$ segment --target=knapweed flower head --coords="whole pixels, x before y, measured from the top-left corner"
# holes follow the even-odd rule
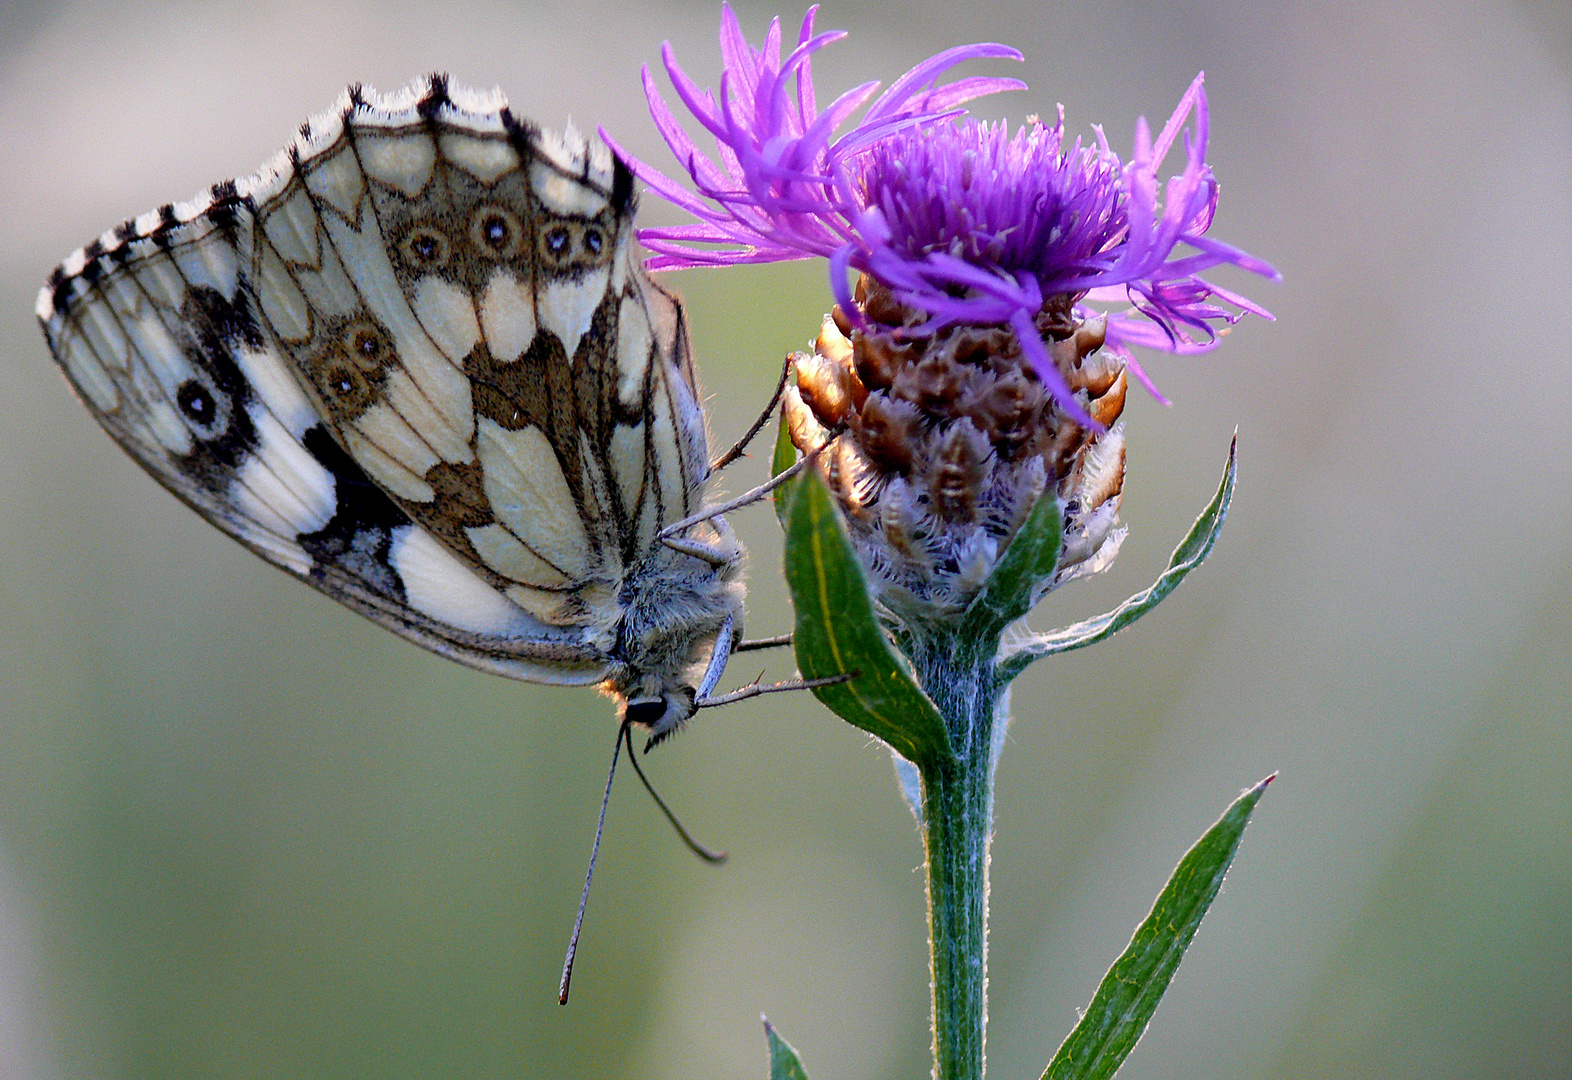
[[[1051,358],[1066,374],[1069,388],[1101,430],[1084,428],[1056,405],[1024,363],[1009,329],[953,325],[915,344],[896,334],[905,309],[865,275],[856,296],[869,324],[855,329],[840,309],[825,320],[812,352],[795,356],[796,385],[787,389],[783,407],[790,437],[798,449],[812,456],[842,511],[849,536],[881,605],[906,623],[947,623],[965,610],[1040,497],[1050,490],[1063,501],[1063,547],[1054,573],[1034,585],[1031,605],[1051,588],[1107,567],[1117,552],[1126,530],[1116,527],[1125,467],[1123,407],[1128,386],[1124,362],[1102,348],[1107,320],[1101,317],[1077,325],[1049,346]]]
[[[780,20],[773,21],[761,50],[749,46],[729,6],[723,8],[720,40],[723,64],[719,94],[700,89],[683,73],[668,42],[663,61],[680,101],[716,141],[716,158],[703,154],[663,99],[647,67],[643,79],[656,125],[691,180],[696,193],[623,153],[645,184],[698,219],[690,225],[640,231],[653,270],[826,257],[836,300],[857,321],[847,270],[870,275],[920,318],[904,332],[914,337],[959,324],[1009,326],[1043,384],[1082,423],[1090,422],[1047,355],[1046,344],[1030,327],[1042,308],[1067,295],[1077,319],[1098,314],[1088,303],[1131,303],[1131,309],[1110,312],[1105,345],[1131,362],[1128,345],[1179,353],[1201,352],[1216,344],[1218,325],[1235,323],[1246,311],[1271,317],[1245,298],[1203,280],[1200,272],[1227,263],[1276,279],[1271,266],[1208,236],[1220,190],[1206,159],[1209,116],[1201,76],[1196,77],[1156,139],[1141,118],[1128,161],[1111,150],[1099,126],[1091,143],[1067,142],[1062,108],[1052,125],[1033,119],[1014,131],[967,116],[961,105],[983,95],[1026,88],[1019,80],[976,76],[937,86],[936,80],[959,63],[979,59],[1022,59],[1018,51],[998,44],[975,44],[942,51],[897,79],[846,132],[839,129],[878,92],[878,82],[863,83],[817,110],[811,57],[845,33],[814,33],[816,6],[805,13],[796,47],[782,60]],[[1157,171],[1182,132],[1186,160],[1182,172],[1160,184]],[[1137,365],[1131,372],[1156,393]]]
[[[1276,278],[1271,266],[1208,236],[1220,189],[1207,163],[1208,109],[1199,75],[1156,137],[1141,119],[1128,160],[1120,159],[1097,126],[1090,141],[1067,140],[1062,108],[1052,125],[1033,118],[1017,128],[977,121],[961,107],[978,96],[1025,88],[1018,80],[980,76],[937,82],[962,61],[1022,58],[1002,44],[976,44],[946,50],[915,67],[878,95],[878,82],[863,83],[819,110],[810,66],[814,54],[844,34],[814,32],[815,7],[805,13],[796,46],[783,60],[779,19],[755,50],[727,6],[720,33],[723,70],[718,93],[698,89],[664,46],[664,65],[682,105],[716,141],[715,157],[703,154],[643,71],[652,115],[695,190],[620,152],[647,186],[696,218],[689,225],[640,231],[654,270],[825,257],[836,304],[809,354],[796,357],[797,385],[786,394],[786,416],[794,444],[815,457],[838,502],[877,593],[889,610],[943,620],[966,606],[1040,495],[1052,490],[1065,506],[1065,556],[1044,589],[1108,564],[1124,533],[1115,526],[1124,470],[1123,408],[1128,374],[1156,392],[1129,351],[1132,344],[1185,355],[1213,347],[1221,328],[1260,308],[1198,275],[1224,263]],[[1160,184],[1157,171],[1183,134],[1183,171]]]

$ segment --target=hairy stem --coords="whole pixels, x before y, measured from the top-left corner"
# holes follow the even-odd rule
[[[911,649],[921,682],[945,719],[954,752],[921,765],[929,908],[935,1069],[936,1080],[983,1080],[985,1059],[988,860],[992,828],[995,735],[1002,734],[1007,697],[995,691],[991,662],[978,662],[952,640],[943,648],[917,646]]]

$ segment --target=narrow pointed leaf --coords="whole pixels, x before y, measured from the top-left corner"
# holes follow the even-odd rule
[[[770,1080],[808,1080],[807,1074],[800,1061],[798,1054],[792,1046],[779,1036],[767,1019],[763,1022],[770,1053]]]
[[[777,476],[793,465],[797,459],[797,451],[790,439],[788,429],[783,416],[778,424],[778,433],[772,456],[771,473],[772,477]],[[794,486],[788,483],[776,489],[773,496],[773,501],[777,516],[784,526],[787,509],[789,490]]]
[[[920,765],[949,750],[948,736],[939,712],[916,682],[908,664],[892,648],[875,615],[865,579],[830,496],[817,472],[810,469],[784,486],[794,489],[787,497],[785,555],[786,578],[793,597],[796,617],[794,643],[800,673],[809,680],[856,671],[853,680],[813,690],[820,701],[842,718],[885,741],[903,757]]]
[[[1182,859],[1145,921],[1139,926],[1125,952],[1108,971],[1080,1022],[1060,1047],[1042,1080],[1104,1080],[1114,1075],[1144,1031],[1205,914],[1215,898],[1237,850],[1245,826],[1274,774],[1244,793]]]
[[[1039,586],[1051,576],[1056,568],[1062,551],[1064,526],[1062,504],[1053,492],[1047,490],[1038,500],[980,590],[964,614],[959,636],[964,641],[996,641],[1003,628],[1029,612]]]
[[[1013,681],[1031,662],[1046,656],[1078,649],[1105,639],[1143,616],[1169,595],[1185,577],[1209,555],[1220,533],[1234,492],[1237,470],[1237,433],[1231,445],[1221,484],[1216,494],[1174,552],[1167,568],[1153,585],[1129,598],[1112,611],[1059,630],[1036,635],[1008,647],[997,666],[998,678],[1004,682]]]

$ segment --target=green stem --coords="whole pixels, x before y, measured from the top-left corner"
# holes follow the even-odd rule
[[[995,735],[1006,721],[1007,693],[995,691],[991,662],[979,663],[956,648],[933,649],[912,649],[920,681],[945,719],[954,752],[918,765],[922,781],[929,909],[935,1070],[936,1080],[983,1080],[985,1056],[988,863],[992,826]]]

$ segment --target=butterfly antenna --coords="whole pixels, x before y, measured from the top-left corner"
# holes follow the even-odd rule
[[[630,740],[630,757],[631,751],[630,720],[624,719],[619,726],[611,765],[609,769],[583,889],[566,954],[559,989],[559,1004],[565,1005],[568,1001],[572,972],[585,914],[598,852],[603,833],[615,771],[624,739]]]
[[[701,859],[713,865],[723,864],[727,858],[727,852],[712,850],[697,842],[655,790],[643,772],[633,746],[631,733],[625,722],[622,730],[627,741],[630,760],[635,771],[646,790],[688,848]]]
[[[718,865],[726,861],[727,853],[714,851],[698,843],[686,829],[649,782],[640,765],[633,746],[631,730],[632,720],[626,718],[619,724],[613,755],[600,808],[585,881],[565,958],[559,989],[559,1005],[568,1002],[572,973],[610,800],[615,772],[622,747],[626,743],[631,763],[642,784],[688,848],[705,861]]]

